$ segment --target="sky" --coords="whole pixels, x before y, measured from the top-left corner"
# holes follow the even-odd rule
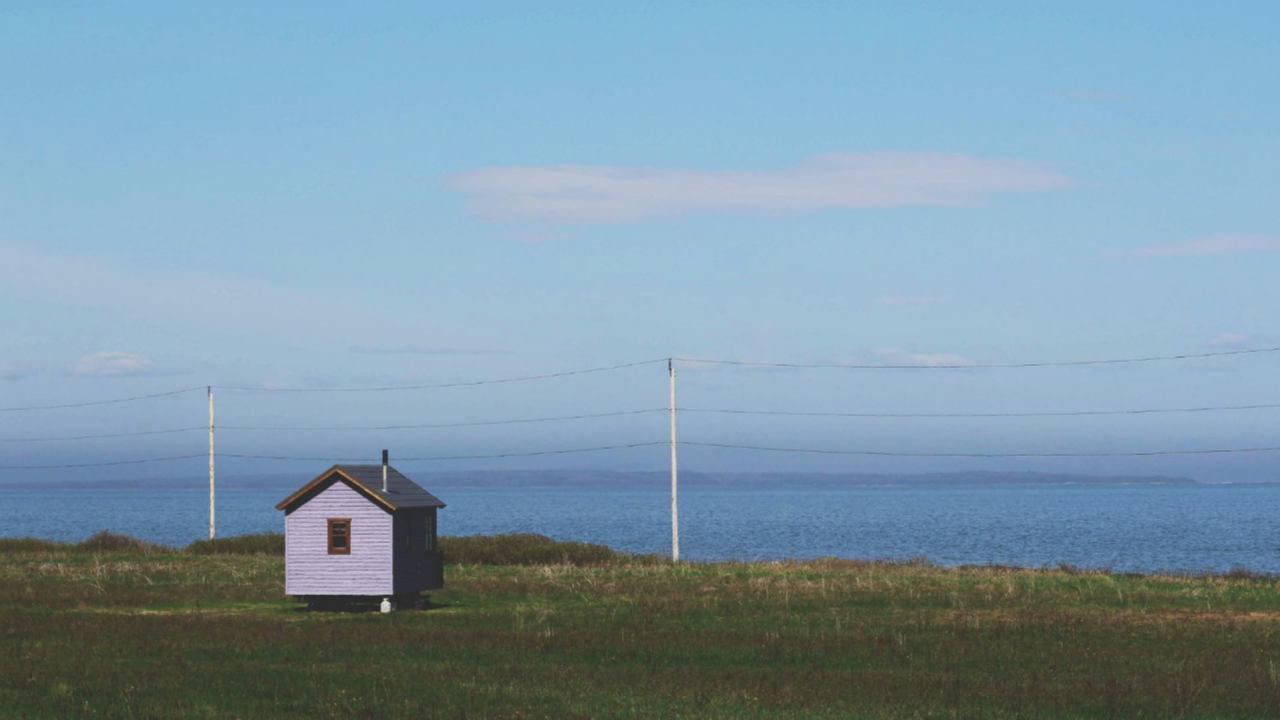
[[[955,3],[545,3],[43,3],[0,10],[0,409],[98,401],[215,385],[222,469],[230,473],[309,472],[318,462],[251,460],[230,455],[375,458],[388,445],[396,458],[507,454],[667,441],[669,419],[660,412],[542,423],[403,430],[233,430],[237,427],[355,427],[460,423],[662,409],[669,400],[665,362],[546,380],[399,392],[305,392],[514,378],[677,357],[824,364],[956,366],[1197,354],[1280,346],[1279,90],[1275,3]],[[688,408],[865,413],[995,413],[1168,408],[1280,403],[1279,354],[1260,353],[1130,365],[1008,369],[804,370],[678,363],[679,405]],[[1110,452],[1279,446],[1280,409],[1229,412],[1021,419],[872,419],[682,413],[682,441],[915,453]],[[204,390],[77,409],[0,412],[0,466],[123,461],[206,453]],[[936,459],[794,454],[687,446],[680,450],[685,469],[922,472],[972,469],[1187,475],[1209,480],[1279,480],[1278,453],[1132,458]],[[544,468],[665,469],[666,446],[578,454],[415,463],[422,470]],[[200,477],[203,459],[51,471],[0,470],[0,482],[138,474]],[[157,430],[175,433],[94,440],[27,440]]]

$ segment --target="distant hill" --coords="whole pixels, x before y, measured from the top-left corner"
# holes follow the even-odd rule
[[[736,490],[800,488],[811,489],[834,489],[845,487],[1048,486],[1083,485],[1196,485],[1198,481],[1185,477],[1159,476],[1108,476],[1023,472],[973,472],[906,474],[807,473],[720,473],[682,472],[680,476],[681,488]],[[576,470],[534,470],[530,471],[486,471],[410,473],[413,478],[429,488],[533,488],[630,489],[669,487],[670,477],[666,471],[643,472]],[[87,488],[129,490],[167,490],[187,488],[197,491],[208,487],[206,478],[135,478],[40,484],[0,484],[0,489],[13,491]],[[276,489],[286,494],[308,479],[295,474],[219,476],[218,489]]]

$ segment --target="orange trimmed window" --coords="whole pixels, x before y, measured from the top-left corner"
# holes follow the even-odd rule
[[[328,526],[328,555],[343,555],[350,554],[351,544],[350,534],[351,526],[351,518],[329,518],[327,522]]]

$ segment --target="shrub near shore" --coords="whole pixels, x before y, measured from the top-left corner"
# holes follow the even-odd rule
[[[444,536],[440,538],[440,546],[448,564],[479,565],[554,565],[599,566],[622,564],[650,564],[663,561],[659,556],[623,553],[600,544],[555,540],[539,534],[519,533],[502,535]],[[130,536],[103,530],[78,543],[30,538],[0,538],[0,554],[45,552],[50,553],[122,553],[139,554],[180,553],[196,555],[255,555],[282,556],[286,553],[284,535],[279,533],[257,533],[221,538],[196,540],[184,548],[175,548],[138,539]]]
[[[494,535],[440,536],[439,543],[447,564],[509,566],[562,565],[584,567],[663,564],[669,561],[664,555],[621,552],[602,544],[557,540],[535,533],[511,533]],[[267,532],[198,540],[180,548],[154,543],[107,530],[102,530],[77,543],[33,538],[0,538],[0,554],[45,553],[99,553],[221,555],[260,555],[284,557],[285,537],[282,533]],[[901,560],[867,560],[831,557],[807,560],[757,561],[721,561],[725,563],[749,565],[767,563],[857,569],[872,566],[913,566],[932,567],[934,563],[924,556]],[[1066,563],[1060,563],[1050,568],[1030,568],[1002,565],[963,565],[954,569],[1019,573],[1052,571],[1062,574],[1110,575],[1111,571],[1104,568],[1082,568]],[[1122,573],[1128,576],[1218,578],[1267,580],[1280,578],[1245,568],[1234,568],[1224,572],[1204,572]]]
[[[173,552],[173,549],[166,546],[141,540],[128,535],[102,530],[77,543],[69,543],[58,541],[25,537],[21,538],[0,538],[0,554],[32,553],[36,552],[51,553],[115,553],[152,554]]]

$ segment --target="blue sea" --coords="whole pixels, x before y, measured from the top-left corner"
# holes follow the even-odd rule
[[[1280,485],[1088,486],[881,487],[829,490],[683,490],[680,495],[681,556],[697,560],[810,558],[822,556],[899,559],[924,556],[940,564],[999,563],[1039,567],[1061,563],[1126,571],[1223,571],[1238,567],[1280,574]],[[662,490],[572,489],[439,489],[435,491],[447,504],[440,517],[441,534],[535,532],[556,538],[595,542],[636,552],[670,553],[670,496]],[[177,491],[93,490],[33,492],[0,490],[0,534],[77,541],[103,528],[180,546],[207,535],[208,493]],[[283,516],[273,506],[288,493],[277,490],[223,490],[218,494],[218,535],[283,530]]]

